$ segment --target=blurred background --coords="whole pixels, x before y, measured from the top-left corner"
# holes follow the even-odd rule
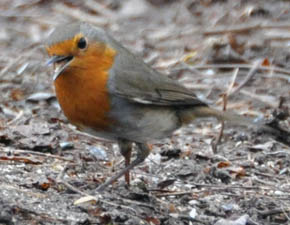
[[[43,45],[48,35],[57,25],[81,20],[104,28],[133,52],[143,57],[146,62],[163,72],[197,90],[206,91],[201,97],[217,100],[216,89],[221,93],[231,81],[230,77],[234,69],[239,67],[233,64],[239,64],[240,71],[237,81],[244,76],[257,60],[266,67],[264,71],[269,77],[272,71],[276,72],[275,82],[271,82],[269,88],[279,88],[275,91],[276,97],[288,90],[280,89],[280,77],[284,83],[288,81],[288,72],[283,70],[287,70],[289,57],[288,45],[290,36],[288,23],[289,19],[288,1],[236,1],[214,0],[187,1],[171,0],[130,0],[126,1],[114,0],[95,1],[91,0],[81,1],[63,1],[3,0],[0,4],[1,15],[0,20],[1,25],[0,40],[1,53],[0,64],[1,86],[2,94],[0,98],[7,104],[6,109],[12,113],[19,110],[9,105],[9,100],[22,100],[37,92],[52,92],[51,77],[51,69],[45,67],[46,53]],[[258,83],[252,83],[255,87],[254,93],[248,93],[246,88],[243,94],[259,100],[266,101],[269,106],[276,106],[278,100],[268,92],[269,96],[256,96],[257,91],[264,94]],[[273,69],[279,66],[280,70]]]
[[[1,0],[0,7],[0,175],[0,223],[11,224],[211,224],[289,224],[289,147],[254,133],[250,129],[226,129],[217,156],[213,154],[212,144],[218,135],[220,125],[214,121],[199,122],[177,132],[172,138],[156,141],[152,155],[146,163],[135,170],[133,180],[144,185],[146,189],[134,186],[129,192],[121,180],[105,198],[110,204],[103,202],[86,206],[74,206],[73,202],[79,195],[65,186],[60,185],[60,180],[67,182],[88,193],[120,167],[119,154],[114,143],[85,136],[74,130],[63,116],[56,100],[52,83],[52,69],[45,66],[47,58],[44,42],[55,26],[76,21],[84,21],[104,28],[115,38],[153,67],[190,88],[202,99],[220,109],[224,106],[223,95],[228,94],[227,109],[244,115],[267,119],[271,118],[275,109],[288,109],[290,97],[289,47],[290,43],[290,1],[280,0],[234,0],[85,0],[81,1],[19,0]],[[282,126],[289,129],[289,120],[285,117]],[[59,174],[66,175],[59,180]]]

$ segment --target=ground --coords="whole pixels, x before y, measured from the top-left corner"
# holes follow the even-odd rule
[[[227,110],[260,120],[273,121],[285,130],[289,130],[288,108],[290,104],[290,72],[288,62],[290,58],[289,50],[290,38],[290,2],[279,0],[260,1],[226,0],[107,0],[95,1],[1,0],[0,7],[0,156],[0,224],[87,224],[151,224],[155,225],[216,224],[242,225],[249,224],[290,224],[290,205],[289,160],[290,148],[285,136],[277,138],[250,127],[225,124],[224,134],[219,139],[221,127],[219,122],[211,119],[199,121],[174,133],[171,138],[151,142],[153,151],[145,162],[132,171],[132,182],[129,190],[122,178],[100,195],[95,192],[96,187],[123,167],[123,160],[115,143],[78,132],[64,117],[55,97],[52,79],[52,69],[45,65],[47,57],[43,43],[53,28],[60,24],[83,20],[106,29],[118,40],[153,67],[168,76],[179,81],[197,93],[199,97],[221,111],[225,105]]]

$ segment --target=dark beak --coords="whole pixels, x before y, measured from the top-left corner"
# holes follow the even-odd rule
[[[73,57],[74,56],[63,56],[59,55],[61,56],[54,56],[49,59],[46,63],[47,66],[52,64],[56,64],[56,66],[53,77],[54,82],[57,78],[64,70],[69,64],[72,61]]]
[[[48,61],[47,59],[46,65],[48,66],[54,63],[59,63],[65,61],[69,61],[74,57],[72,56],[63,56],[59,55],[61,56],[55,56],[51,57]]]

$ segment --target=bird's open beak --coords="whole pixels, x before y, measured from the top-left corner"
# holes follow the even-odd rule
[[[55,66],[54,74],[53,77],[54,82],[58,77],[70,63],[72,61],[73,57],[74,56],[52,56],[46,63],[46,65],[49,65],[54,64]]]

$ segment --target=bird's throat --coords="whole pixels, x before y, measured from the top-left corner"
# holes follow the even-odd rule
[[[57,98],[64,113],[70,122],[79,127],[92,127],[96,130],[106,129],[109,125],[110,119],[108,114],[110,110],[110,100],[107,87],[107,83],[109,76],[109,69],[112,67],[114,59],[114,54],[108,54],[98,57],[97,54],[87,54],[87,56],[79,59],[79,61],[76,59],[62,72],[54,82]]]

